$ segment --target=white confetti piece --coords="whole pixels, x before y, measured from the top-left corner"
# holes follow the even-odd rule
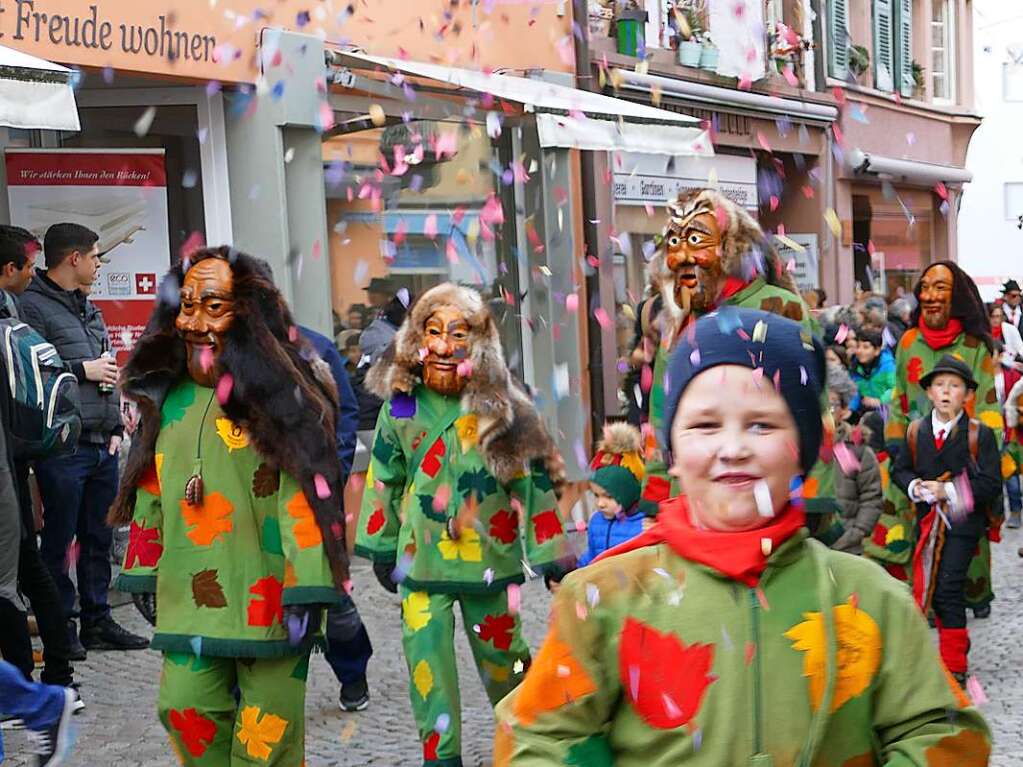
[[[759,515],[766,518],[770,518],[774,516],[774,511],[769,487],[764,480],[758,480],[754,485],[753,492]]]

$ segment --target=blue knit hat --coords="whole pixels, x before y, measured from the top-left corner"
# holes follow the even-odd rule
[[[825,377],[825,360],[822,345],[798,323],[781,316],[758,310],[726,307],[702,317],[684,332],[670,360],[664,386],[668,394],[665,402],[662,440],[667,452],[671,447],[671,428],[681,395],[696,375],[719,365],[736,365],[762,370],[765,381],[774,386],[787,403],[799,432],[800,464],[805,475],[817,460],[823,433],[821,418],[821,395]]]

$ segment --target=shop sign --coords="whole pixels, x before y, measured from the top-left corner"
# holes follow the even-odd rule
[[[737,204],[749,210],[757,209],[756,163],[752,158],[724,155],[709,158],[689,157],[669,157],[628,153],[614,153],[613,195],[616,203],[628,205],[647,205],[662,206],[684,192],[714,187]]]
[[[773,244],[783,263],[791,266],[791,273],[797,285],[801,291],[820,288],[818,245],[818,234],[794,234],[786,233],[786,239],[801,246],[801,250],[774,238]]]
[[[8,150],[5,157],[11,223],[26,228],[41,240],[48,227],[59,222],[80,223],[100,235],[98,249],[109,261],[103,264],[89,296],[101,310],[110,333],[113,350],[123,360],[141,334],[154,307],[158,277],[166,272],[170,262],[170,249],[164,150]]]

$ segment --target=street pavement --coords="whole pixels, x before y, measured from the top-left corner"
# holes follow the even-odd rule
[[[421,752],[407,697],[407,674],[401,652],[399,598],[381,590],[368,567],[360,562],[353,567],[356,598],[376,650],[370,665],[371,707],[355,714],[341,713],[337,704],[338,685],[321,654],[312,659],[307,700],[307,767],[382,765],[389,767],[419,767]],[[176,763],[155,712],[160,663],[158,653],[146,652],[93,652],[77,669],[88,708],[76,720],[78,731],[77,749],[70,764],[92,767],[174,767]],[[971,621],[971,663],[988,702],[981,706],[996,739],[992,767],[1016,767],[1023,763],[1023,655],[1023,561],[1015,552],[1023,543],[1022,531],[1006,531],[1005,542],[995,547],[995,578],[997,598],[991,620]],[[462,676],[464,759],[467,767],[488,766],[493,727],[492,712],[473,669],[465,636],[459,633],[457,648]],[[523,587],[523,619],[527,641],[535,651],[543,637],[550,598],[540,581]],[[35,763],[18,753],[26,746],[23,732],[4,732],[10,765],[26,767]],[[148,627],[129,602],[115,609],[116,618],[135,632],[148,633]]]

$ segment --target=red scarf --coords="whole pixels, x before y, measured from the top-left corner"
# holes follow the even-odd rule
[[[933,330],[926,326],[922,317],[918,323],[918,328],[928,346],[934,350],[940,349],[948,346],[955,342],[956,338],[963,332],[963,326],[961,320],[954,318],[950,318],[947,324],[943,329],[937,330]]]
[[[771,542],[770,553],[804,526],[805,514],[801,508],[789,505],[768,524],[753,530],[738,532],[724,532],[697,528],[692,524],[685,496],[678,496],[660,504],[656,524],[646,532],[603,553],[598,560],[651,545],[666,543],[681,557],[710,567],[727,577],[751,587],[756,586],[768,562],[770,554],[765,555],[762,541],[768,538]]]
[[[1000,324],[992,327],[992,334],[993,338],[997,340],[1001,340],[1003,335],[1002,325]]]

